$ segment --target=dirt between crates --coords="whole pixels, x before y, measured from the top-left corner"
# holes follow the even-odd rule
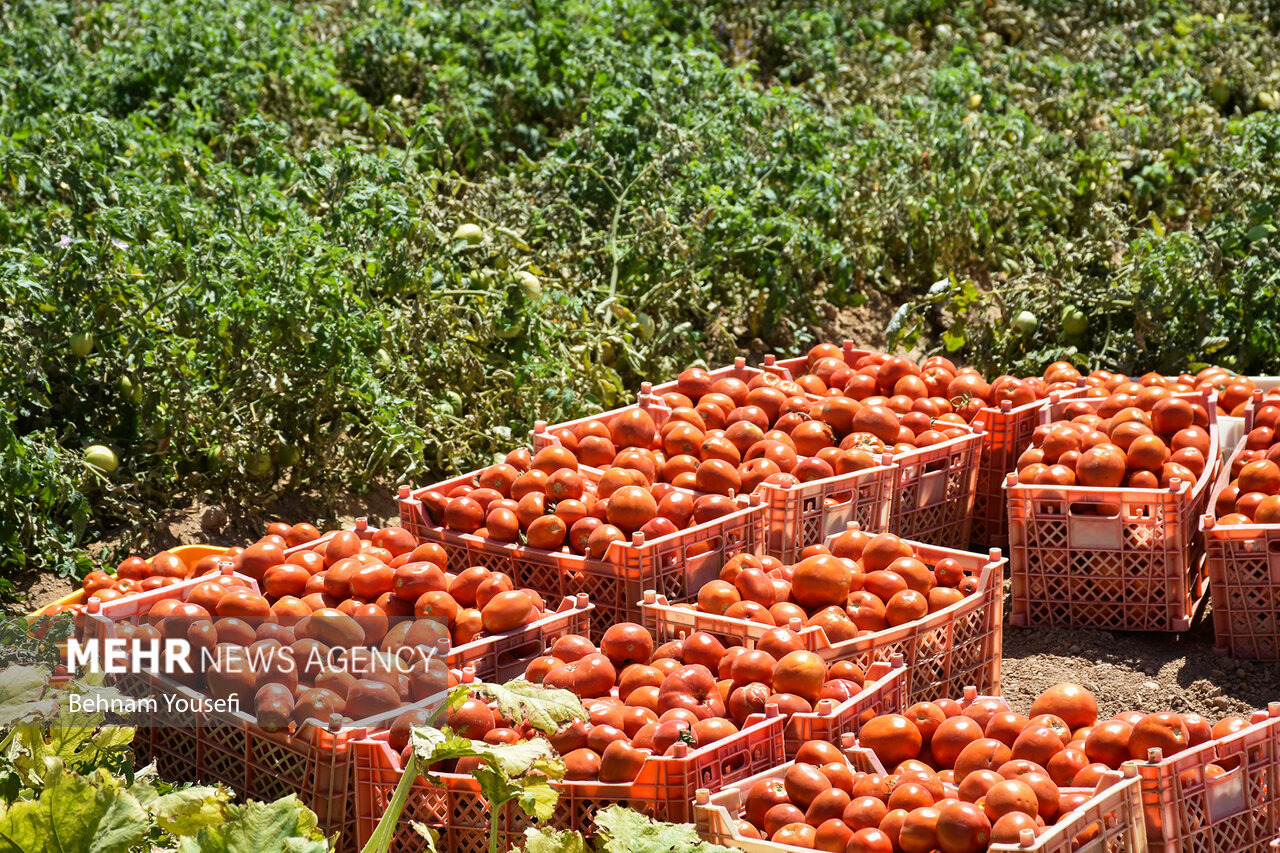
[[[1019,628],[1004,624],[1001,675],[1002,693],[1014,709],[1025,713],[1036,696],[1059,681],[1074,681],[1091,690],[1098,698],[1100,718],[1131,709],[1151,713],[1163,711],[1196,712],[1215,720],[1229,714],[1246,714],[1280,698],[1280,667],[1273,661],[1245,661],[1215,654],[1212,618],[1207,612],[1186,632],[1180,634],[1151,632],[1117,632],[1076,628]]]

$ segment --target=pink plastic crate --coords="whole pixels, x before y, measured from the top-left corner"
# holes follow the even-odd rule
[[[979,578],[978,591],[959,602],[916,621],[841,642],[830,642],[820,627],[798,629],[807,649],[830,661],[849,660],[866,670],[876,661],[887,661],[895,654],[901,655],[909,674],[904,705],[960,694],[962,687],[973,686],[986,693],[999,693],[1002,634],[1003,572],[1006,561],[996,549],[986,556],[911,542],[918,558],[930,566],[949,556]],[[671,603],[655,593],[647,593],[641,605],[643,623],[661,643],[701,630],[750,647],[772,626],[700,612]]]
[[[1006,401],[999,406],[982,409],[974,420],[983,422],[984,434],[981,461],[978,470],[972,518],[971,542],[985,547],[1007,547],[1009,543],[1007,506],[1003,486],[1006,474],[1015,470],[1018,457],[1031,444],[1032,435],[1045,407],[1064,399],[1074,399],[1085,393],[1083,387],[1016,407]]]
[[[856,735],[865,721],[873,716],[890,713],[900,713],[909,706],[906,700],[908,672],[900,655],[893,654],[889,662],[877,661],[867,670],[863,689],[857,695],[839,703],[826,699],[819,700],[811,713],[794,714],[788,718],[784,735],[786,756],[792,760],[806,741],[817,740],[838,744],[844,735]]]
[[[888,531],[900,466],[886,453],[880,466],[801,484],[788,476],[788,482],[779,484],[761,483],[755,492],[764,502],[767,512],[767,552],[786,563],[797,563],[804,548],[821,542],[834,533],[843,532],[848,522],[857,522],[863,529],[873,533]]]
[[[650,541],[638,532],[630,543],[613,543],[601,561],[563,551],[546,551],[519,544],[499,542],[453,531],[433,523],[420,500],[427,490],[448,490],[475,477],[473,473],[415,491],[401,486],[399,501],[401,524],[421,541],[439,543],[449,555],[449,571],[457,572],[474,565],[509,574],[517,587],[531,588],[556,601],[585,591],[595,606],[591,629],[598,634],[616,622],[638,620],[638,602],[646,589],[656,589],[675,601],[693,597],[702,584],[717,577],[726,559],[740,553],[762,554],[765,546],[765,507],[757,497],[739,497],[740,509],[723,517]],[[580,468],[585,480],[595,483],[601,474],[595,469]]]
[[[1138,763],[1146,827],[1151,853],[1254,853],[1264,850],[1280,831],[1280,702],[1272,702],[1266,712],[1255,712],[1250,727],[1163,759],[1155,749],[1151,761]],[[1211,777],[1207,769],[1212,763],[1227,772]]]
[[[785,371],[785,377],[794,380],[809,372],[807,354],[802,356],[779,360],[772,354],[766,354],[762,360],[762,369],[767,370]],[[872,354],[873,351],[856,347],[852,341],[846,339],[842,344],[844,361],[852,368],[859,359]]]
[[[1238,658],[1280,660],[1280,524],[1217,525],[1213,514],[1218,494],[1230,484],[1232,463],[1245,448],[1243,436],[1231,457],[1224,465],[1207,505],[1208,511],[1201,521],[1206,547],[1206,560],[1217,649]],[[1251,411],[1246,413],[1243,435],[1251,428]]]
[[[1023,844],[1012,845],[992,844],[988,850],[997,853],[1145,853],[1147,848],[1142,819],[1141,797],[1135,768],[1129,766],[1124,777],[1117,773],[1107,774],[1092,793],[1091,799],[1037,837],[1031,832]],[[737,823],[743,816],[747,793],[756,782],[783,778],[793,761],[719,790],[702,789],[697,792],[694,808],[694,822],[700,837],[709,842],[753,853],[789,853],[803,848],[770,841],[744,837],[737,831]],[[873,755],[862,749],[845,747],[846,759],[854,772],[884,773]],[[1087,832],[1089,840],[1075,841]]]
[[[660,429],[668,422],[671,410],[662,403],[660,394],[653,393],[650,383],[642,383],[642,388],[634,404],[565,422],[549,425],[542,421],[535,422],[535,427],[530,433],[531,447],[535,453],[557,441],[551,432],[566,428],[571,430],[590,421],[598,421],[608,426],[615,416],[639,407],[646,410],[653,419],[656,427]]]
[[[388,727],[397,716],[410,709],[432,710],[441,706],[447,697],[443,694],[344,726],[338,720],[309,722],[290,731],[269,732],[259,728],[251,712],[209,707],[210,696],[157,672],[131,672],[115,676],[114,687],[133,699],[154,703],[144,718],[132,721],[138,726],[133,746],[140,764],[155,762],[161,777],[174,781],[225,784],[241,797],[271,801],[294,793],[316,813],[325,834],[341,833],[338,850],[355,852],[355,812],[351,799],[353,781],[352,742]],[[86,615],[86,638],[105,640],[117,637],[116,625],[125,621],[137,624],[156,601],[176,596],[184,601],[192,588],[209,579],[202,577],[103,604],[91,603]],[[256,591],[254,580],[243,578]]]
[[[1115,630],[1182,631],[1189,629],[1208,585],[1204,574],[1204,538],[1198,528],[1220,460],[1214,408],[1209,404],[1210,451],[1204,474],[1194,483],[1179,483],[1176,489],[1065,487],[1020,484],[1015,473],[1006,478],[1005,490],[1009,506],[1012,595],[1011,624],[1023,627],[1042,625],[1090,627]],[[1058,420],[1064,401],[1042,412],[1044,423]],[[1205,403],[1205,395],[1181,395]]]
[[[966,429],[969,434],[893,457],[898,466],[890,524],[890,531],[904,538],[943,547],[961,549],[968,547],[979,465],[985,433],[980,423]]]
[[[784,762],[783,716],[755,716],[735,735],[681,755],[648,757],[635,783],[553,782],[560,794],[550,827],[589,832],[595,813],[611,804],[621,804],[665,821],[684,822],[691,818],[693,797],[698,788],[718,788]],[[439,773],[439,786],[420,778],[412,788],[391,849],[407,853],[421,849],[421,841],[409,823],[417,821],[440,832],[440,849],[458,853],[483,853],[488,850],[490,810],[471,775]],[[400,756],[388,745],[384,734],[355,743],[356,799],[360,843],[367,843],[404,772]],[[501,851],[523,842],[523,831],[532,822],[513,802],[502,811],[497,835]]]

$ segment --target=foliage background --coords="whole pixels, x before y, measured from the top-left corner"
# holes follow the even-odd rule
[[[723,362],[758,338],[781,355],[804,350],[826,306],[855,306],[877,291],[905,307],[888,322],[895,344],[946,350],[987,370],[1036,370],[1059,356],[1130,371],[1179,370],[1209,359],[1252,374],[1279,369],[1280,20],[1269,3],[1135,0],[1010,2],[735,0],[364,0],[9,0],[0,27],[0,570],[86,571],[83,543],[109,530],[143,531],[161,511],[200,499],[260,505],[277,491],[326,496],[473,468],[518,441],[536,418],[562,419],[621,402],[642,378],[670,375],[691,361]],[[122,468],[106,478],[82,464],[83,446],[112,445]],[[1065,336],[1060,318],[1075,305],[1088,316],[1084,334]],[[88,357],[73,355],[70,337],[88,330],[96,339]],[[483,227],[479,245],[453,238],[464,221]],[[1039,323],[1029,336],[1009,324],[1024,309]]]

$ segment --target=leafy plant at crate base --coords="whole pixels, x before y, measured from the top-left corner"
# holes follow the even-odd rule
[[[395,831],[421,767],[429,767],[436,762],[467,757],[479,758],[483,764],[473,772],[490,807],[490,853],[497,853],[500,815],[507,803],[514,801],[523,812],[539,822],[551,819],[559,794],[548,780],[564,778],[564,764],[546,739],[538,738],[516,744],[494,745],[457,736],[447,728],[417,727],[410,733],[413,750],[384,814],[361,853],[389,853]],[[577,696],[568,690],[547,688],[517,678],[503,685],[480,682],[458,686],[438,714],[459,706],[474,693],[493,701],[502,717],[527,723],[547,735],[555,732],[562,724],[588,717]],[[612,806],[599,813],[595,823],[601,831],[593,849],[606,853],[666,851],[688,847],[696,853],[720,853],[726,849],[700,842],[690,827],[658,823],[625,808]],[[529,852],[589,850],[581,833],[530,828],[526,832],[525,851]],[[428,850],[437,850],[433,829],[414,824]],[[429,772],[424,774],[429,782],[434,782]]]
[[[125,698],[115,690],[103,686],[101,675],[88,675],[53,687],[50,668],[11,663],[0,670],[0,853],[78,853],[89,849],[103,853],[131,853],[144,850],[183,853],[326,853],[332,846],[319,832],[315,815],[293,795],[271,803],[234,803],[225,787],[175,786],[158,778],[150,767],[134,773],[130,751],[135,729],[106,724],[104,714],[87,712],[71,698],[110,700]],[[6,657],[31,657],[30,648],[13,655],[6,649]],[[7,637],[17,630],[6,622],[2,630]]]

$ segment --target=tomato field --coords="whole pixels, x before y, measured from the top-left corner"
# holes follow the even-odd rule
[[[175,0],[14,0],[0,14],[0,593],[0,851],[71,850],[701,850],[973,853],[982,850],[1264,852],[1280,834],[1280,577],[1273,562],[1280,514],[1280,19],[1271,3],[891,0],[887,2],[424,0]],[[127,671],[85,672],[82,643],[129,646]],[[140,648],[166,649],[165,669],[139,667]]]

